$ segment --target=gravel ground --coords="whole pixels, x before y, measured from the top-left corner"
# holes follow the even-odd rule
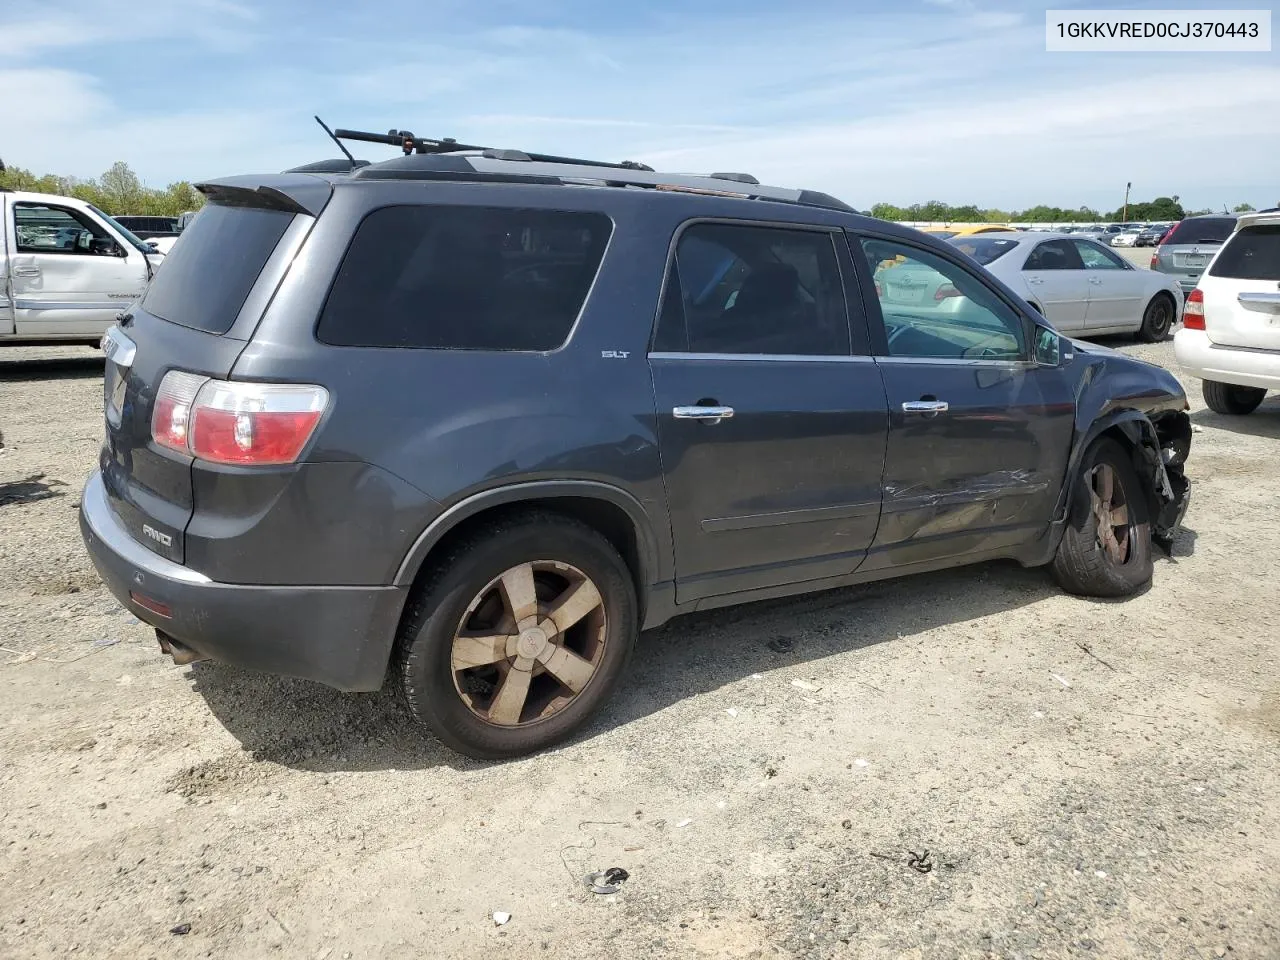
[[[479,957],[1280,957],[1280,676],[1278,603],[1280,397],[1245,419],[1222,418],[1205,410],[1193,380],[1193,503],[1173,558],[1158,560],[1152,589],[1124,603],[1065,597],[1042,571],[995,564],[684,618],[643,636],[623,692],[579,740],[546,754],[494,766],[462,760],[417,731],[390,694],[350,695],[207,663],[179,669],[159,655],[152,635],[101,589],[80,544],[74,507],[100,440],[101,360],[92,350],[6,349],[0,357],[0,424],[10,449],[0,456],[0,757],[0,957]],[[586,872],[615,866],[632,874],[617,896],[592,896],[579,881]],[[1114,342],[1122,350],[1173,366],[1172,346]],[[907,865],[927,850],[928,873]]]

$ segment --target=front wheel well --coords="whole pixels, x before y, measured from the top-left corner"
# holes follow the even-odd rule
[[[1190,451],[1191,431],[1190,419],[1185,412],[1171,411],[1157,416],[1154,420],[1144,418],[1123,420],[1100,432],[1097,437],[1109,437],[1116,440],[1129,452],[1136,470],[1144,484],[1155,538],[1168,550],[1169,542],[1179,526],[1185,508],[1188,486],[1184,471],[1185,463]]]

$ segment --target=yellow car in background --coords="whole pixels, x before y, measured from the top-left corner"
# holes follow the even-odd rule
[[[941,239],[949,239],[956,236],[963,236],[999,232],[1015,232],[1013,227],[997,224],[954,224],[948,227],[930,227],[920,228],[922,232],[926,233]]]

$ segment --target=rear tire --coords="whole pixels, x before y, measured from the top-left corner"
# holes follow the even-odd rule
[[[531,511],[503,518],[471,534],[434,562],[415,588],[402,626],[399,647],[400,684],[411,711],[447,746],[474,759],[496,760],[534,752],[569,737],[608,699],[624,671],[638,632],[638,605],[630,571],[611,544],[590,526],[558,514]],[[561,631],[554,620],[573,620]]]
[[[1150,582],[1153,572],[1150,529],[1145,495],[1128,451],[1112,438],[1100,438],[1086,451],[1072,490],[1067,526],[1052,564],[1053,575],[1062,588],[1071,594],[1109,598],[1129,596],[1137,592]]]
[[[1138,334],[1140,339],[1146,342],[1161,342],[1167,338],[1176,313],[1176,307],[1173,298],[1163,292],[1154,296],[1144,312],[1142,325]]]
[[[1202,393],[1207,406],[1216,413],[1227,415],[1246,415],[1252,412],[1262,403],[1267,391],[1261,388],[1234,385],[1205,379],[1202,384]]]

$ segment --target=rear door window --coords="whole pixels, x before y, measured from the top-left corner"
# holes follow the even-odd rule
[[[184,234],[182,243],[175,246],[156,273],[142,302],[145,311],[170,322],[220,336],[230,329],[255,282],[293,218],[293,214],[284,211],[208,204]]]
[[[602,213],[436,205],[405,205],[376,209],[362,221],[344,258],[320,316],[316,334],[322,342],[339,346],[508,351],[549,351],[560,347],[568,338],[600,266],[612,229],[612,221]],[[189,229],[199,229],[200,218]]]
[[[832,235],[826,232],[717,223],[695,223],[682,232],[669,273],[654,346],[657,351],[745,355],[842,356],[850,354],[850,334],[843,287]]]
[[[1280,281],[1280,224],[1264,224],[1241,229],[1225,246],[1213,264],[1209,272],[1212,277],[1246,280]]]
[[[1064,239],[1048,241],[1039,244],[1026,260],[1023,269],[1029,271],[1064,270],[1084,270],[1084,265],[1072,241]]]

